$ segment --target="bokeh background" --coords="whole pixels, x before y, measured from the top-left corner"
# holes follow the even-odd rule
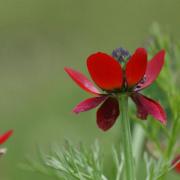
[[[116,142],[119,134],[118,122],[112,129],[106,133],[101,132],[96,126],[95,119],[95,110],[76,116],[70,112],[74,105],[89,95],[84,92],[76,86],[64,72],[63,67],[68,66],[81,71],[88,75],[86,68],[86,59],[89,54],[98,51],[103,51],[110,53],[116,47],[124,47],[128,49],[132,52],[136,48],[144,44],[149,35],[149,29],[153,22],[158,22],[163,30],[171,34],[173,38],[180,39],[180,24],[179,20],[180,14],[180,0],[129,0],[93,0],[89,1],[85,0],[0,0],[0,123],[0,132],[2,133],[10,128],[14,128],[14,135],[4,146],[8,148],[8,154],[1,159],[0,164],[0,180],[27,180],[38,179],[49,180],[50,178],[37,174],[21,170],[18,165],[24,161],[25,156],[28,154],[34,158],[37,144],[45,151],[48,150],[50,144],[56,142],[62,145],[64,138],[71,139],[74,143],[81,141],[88,145],[92,143],[98,137],[105,153],[112,144]]]

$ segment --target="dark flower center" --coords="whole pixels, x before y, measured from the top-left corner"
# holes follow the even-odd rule
[[[129,51],[126,50],[126,49],[119,47],[121,48],[117,48],[113,50],[112,54],[113,58],[114,58],[118,61],[120,62],[118,63],[123,63],[123,64],[127,62],[127,61],[131,56],[129,52]]]

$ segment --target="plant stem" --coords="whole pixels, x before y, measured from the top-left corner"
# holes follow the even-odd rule
[[[136,123],[133,130],[133,153],[135,160],[136,167],[134,168],[136,168],[135,170],[137,173],[139,166],[139,164],[141,163],[139,163],[142,157],[141,157],[144,144],[145,136],[144,130],[140,125]]]
[[[170,163],[167,163],[172,157],[172,156],[174,149],[177,137],[179,127],[178,126],[178,121],[179,119],[175,117],[175,122],[174,120],[173,125],[171,131],[171,136],[169,140],[167,149],[164,156],[165,156],[164,159],[164,160],[166,163],[164,166],[163,168],[165,172],[166,171],[167,171],[169,164]],[[167,173],[165,173],[165,174],[161,176],[160,180],[165,180],[167,175]]]
[[[135,174],[134,166],[134,162],[132,150],[132,145],[130,125],[128,115],[128,96],[125,94],[124,94],[120,96],[119,105],[120,103],[121,115],[121,120],[122,126],[121,130],[122,132],[123,146],[123,150],[125,161],[124,163],[125,177],[126,180],[134,180],[136,179]]]

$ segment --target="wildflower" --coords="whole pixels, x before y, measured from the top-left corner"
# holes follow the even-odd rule
[[[78,104],[73,110],[73,112],[78,113],[86,111],[94,108],[101,104],[102,104],[97,111],[97,124],[99,128],[105,131],[111,128],[115,122],[120,113],[120,109],[118,99],[121,94],[127,94],[133,100],[137,107],[137,116],[141,119],[146,119],[148,115],[151,115],[165,125],[166,121],[166,116],[165,112],[159,103],[141,94],[140,95],[140,90],[144,89],[153,83],[159,74],[163,66],[164,62],[165,51],[163,50],[159,51],[150,61],[147,61],[147,51],[143,48],[138,48],[131,57],[128,51],[127,51],[122,48],[118,48],[113,51],[112,56],[108,55],[104,53],[100,52],[90,55],[87,59],[87,67],[89,72],[92,79],[95,83],[103,92],[103,93],[98,90],[83,74],[70,68],[65,68],[65,70],[72,79],[84,90],[96,96],[83,101]]]
[[[13,132],[13,130],[10,130],[5,133],[1,135],[0,136],[0,145],[6,142],[12,134]]]
[[[12,134],[13,132],[13,130],[10,130],[5,133],[1,135],[0,136],[0,145],[1,145],[7,141]],[[4,155],[6,153],[7,149],[5,148],[0,148],[0,156]]]
[[[176,164],[175,166],[174,169],[177,173],[180,173],[180,155],[177,155],[176,158],[173,160],[173,163],[172,163],[173,165]],[[177,163],[177,164],[176,163]]]

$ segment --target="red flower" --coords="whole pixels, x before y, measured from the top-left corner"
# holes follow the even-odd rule
[[[176,156],[176,158],[173,160],[173,163],[172,163],[173,165],[176,164],[176,166],[174,168],[177,173],[180,173],[180,155]],[[178,162],[178,163],[177,163]],[[176,163],[177,163],[177,164]]]
[[[117,98],[122,93],[127,93],[135,103],[137,107],[137,116],[142,119],[146,119],[148,114],[152,115],[156,119],[165,125],[166,121],[166,116],[165,112],[159,103],[139,93],[139,91],[147,87],[153,83],[159,74],[162,68],[164,61],[165,51],[163,50],[159,51],[148,63],[147,58],[147,54],[145,48],[138,48],[131,57],[127,51],[121,48],[114,50],[111,56],[101,52],[96,53],[89,56],[87,60],[87,67],[91,77],[98,87],[107,93],[102,93],[82,74],[70,68],[65,68],[65,70],[68,74],[81,88],[96,96],[85,100],[78,104],[73,110],[73,112],[78,113],[89,110],[96,107],[101,104],[102,104],[97,112],[97,124],[101,129],[105,131],[112,127],[120,113],[119,108],[119,104]]]
[[[7,141],[12,134],[13,132],[13,130],[10,130],[5,133],[1,135],[0,136],[0,145]]]

